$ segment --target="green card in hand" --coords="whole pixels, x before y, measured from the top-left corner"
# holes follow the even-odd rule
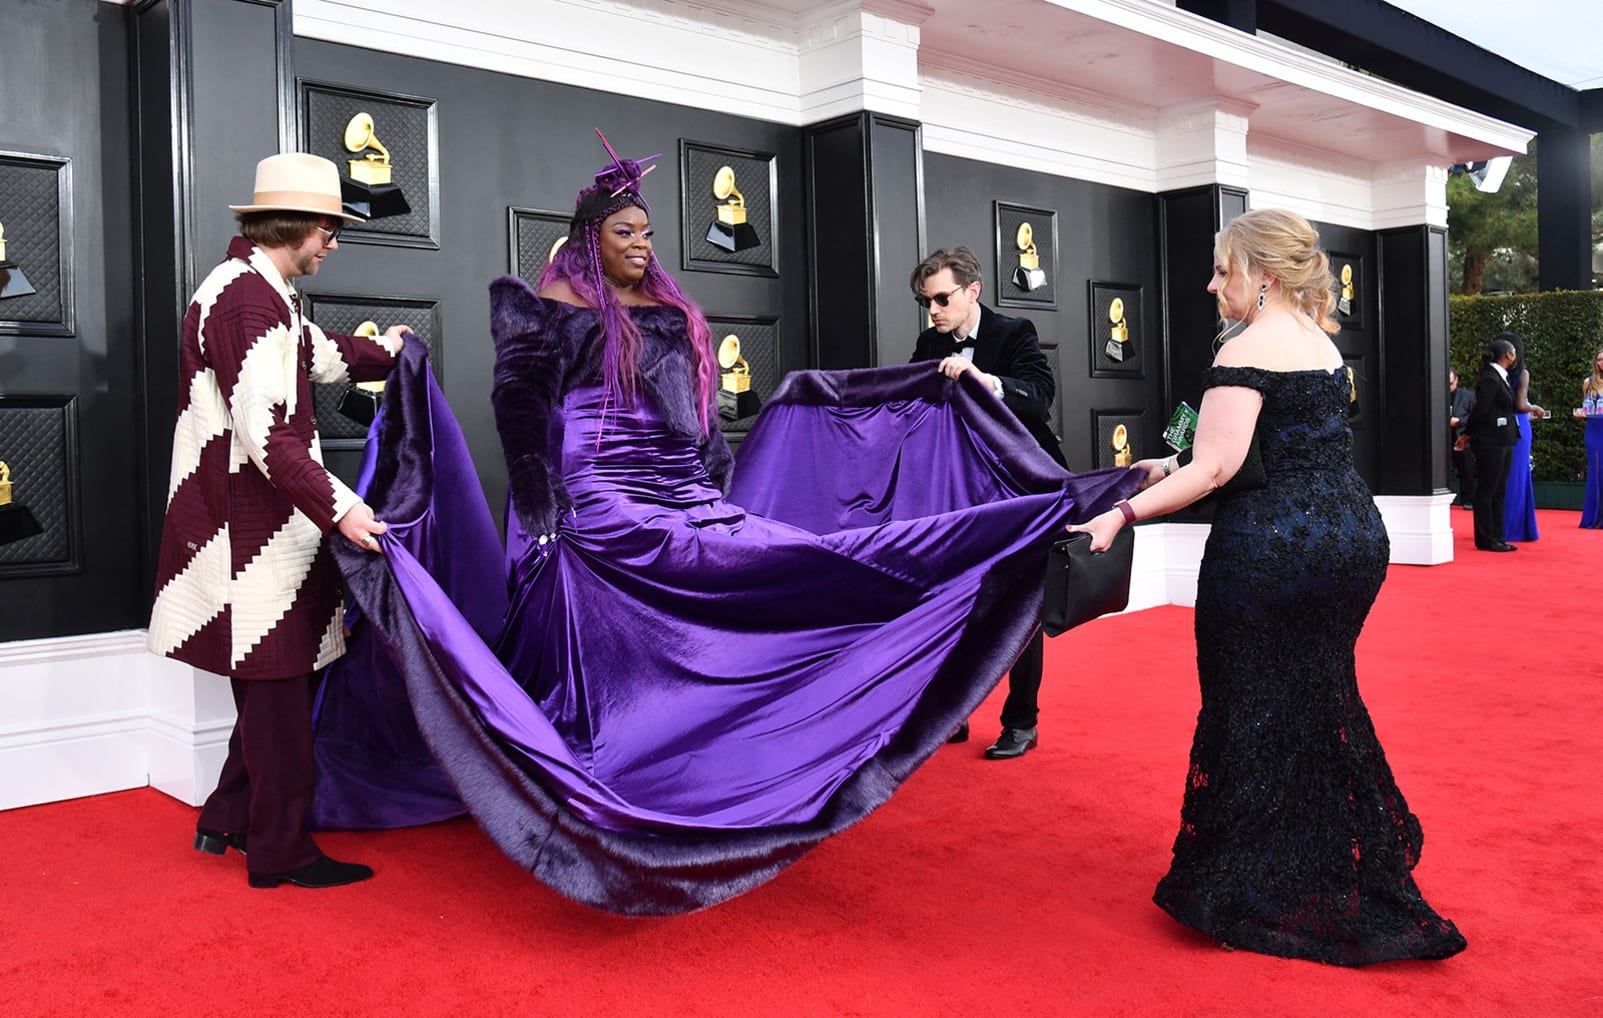
[[[1177,451],[1183,451],[1192,445],[1198,420],[1198,412],[1186,402],[1182,402],[1175,410],[1163,432],[1163,438],[1168,445]]]

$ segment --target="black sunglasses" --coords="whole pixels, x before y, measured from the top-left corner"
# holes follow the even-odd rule
[[[961,285],[949,291],[931,296],[917,295],[914,299],[920,307],[928,309],[932,301],[937,305],[943,308],[947,307],[952,296],[965,289],[967,285]]]

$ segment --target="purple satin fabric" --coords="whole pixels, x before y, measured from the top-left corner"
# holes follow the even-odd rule
[[[391,381],[367,498],[389,526],[383,559],[335,545],[364,617],[357,622],[349,654],[331,670],[319,717],[320,778],[314,819],[322,826],[390,826],[436,819],[461,807],[440,789],[446,781],[504,851],[563,894],[613,912],[659,915],[707,906],[750,888],[883,802],[1003,676],[1037,624],[1048,542],[1069,520],[1099,513],[1138,485],[1130,470],[1066,475],[989,392],[942,378],[928,365],[791,375],[742,446],[729,499],[709,483],[693,447],[648,406],[622,412],[591,385],[564,395],[561,473],[574,504],[555,541],[541,547],[511,515],[504,555],[459,432],[421,357],[409,348]],[[340,751],[324,752],[331,718]],[[362,746],[379,748],[384,762],[363,759]],[[419,759],[424,743],[441,767]]]

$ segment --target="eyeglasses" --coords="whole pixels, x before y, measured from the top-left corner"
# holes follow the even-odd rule
[[[931,296],[917,295],[915,300],[921,308],[928,309],[932,301],[937,305],[943,308],[947,307],[951,297],[967,288],[963,284],[949,291]]]
[[[341,232],[341,227],[336,227],[332,229],[319,225],[314,228],[324,235],[325,241],[325,246],[336,242]]]

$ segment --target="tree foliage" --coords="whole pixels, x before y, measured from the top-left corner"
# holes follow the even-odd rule
[[[1465,173],[1452,173],[1447,184],[1449,235],[1449,283],[1452,294],[1531,293],[1538,288],[1537,175],[1537,144],[1533,141],[1529,154],[1516,157],[1502,186],[1496,193],[1480,192]],[[1591,223],[1594,246],[1603,243],[1603,133],[1591,137]]]
[[[1570,418],[1571,409],[1579,405],[1581,384],[1591,372],[1594,358],[1603,341],[1603,289],[1585,292],[1561,291],[1510,296],[1456,296],[1449,299],[1449,364],[1459,372],[1461,383],[1472,386],[1480,371],[1480,351],[1498,332],[1512,332],[1522,336],[1530,381],[1530,400],[1555,414],[1555,419],[1532,426],[1533,477],[1545,481],[1571,481],[1585,479],[1584,429],[1581,422]]]
[[[1536,289],[1536,261],[1538,256],[1536,151],[1533,141],[1531,154],[1515,157],[1501,188],[1495,192],[1481,192],[1467,174],[1453,173],[1447,181],[1449,240],[1452,292],[1460,294],[1480,294],[1484,292],[1526,292]]]

